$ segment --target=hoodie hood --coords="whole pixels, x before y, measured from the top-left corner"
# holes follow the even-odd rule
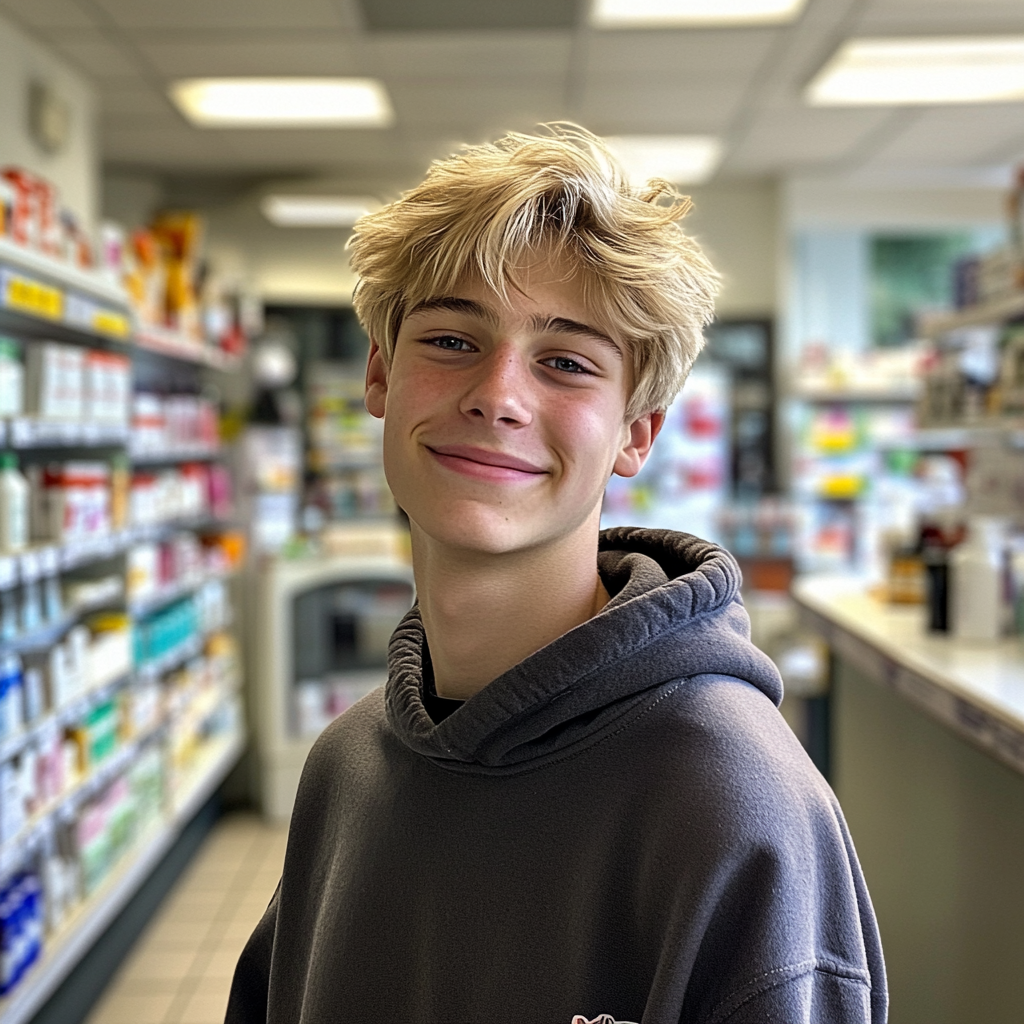
[[[599,543],[598,569],[611,599],[601,612],[540,649],[488,684],[437,725],[424,708],[422,693],[424,667],[430,663],[418,607],[414,606],[393,634],[389,649],[389,678],[385,692],[388,723],[405,746],[453,770],[501,772],[531,767],[598,739],[613,722],[652,696],[652,690],[671,682],[700,675],[731,676],[750,683],[778,705],[782,697],[782,681],[773,662],[750,642],[749,620],[740,598],[741,573],[734,558],[719,546],[685,533],[624,527],[603,531]]]

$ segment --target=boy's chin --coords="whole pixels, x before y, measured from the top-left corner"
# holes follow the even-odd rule
[[[552,542],[560,531],[551,523],[525,522],[521,519],[511,520],[496,509],[475,509],[468,513],[441,515],[409,515],[416,531],[423,534],[425,539],[455,551],[497,556],[528,550]]]

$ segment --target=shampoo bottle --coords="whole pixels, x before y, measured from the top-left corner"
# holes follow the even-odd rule
[[[18,470],[16,456],[10,452],[0,453],[0,553],[14,553],[26,548],[28,541],[28,525],[29,486],[26,479]]]
[[[951,551],[950,559],[950,620],[953,634],[958,640],[988,642],[997,641],[1002,634],[1005,615],[1004,604],[1004,551],[1005,537],[1003,520],[993,517],[975,516],[970,521],[966,540]]]

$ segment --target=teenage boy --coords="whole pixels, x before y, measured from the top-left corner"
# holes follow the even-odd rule
[[[623,528],[598,533],[602,495],[610,474],[637,474],[699,349],[717,285],[715,272],[677,223],[689,204],[662,182],[631,189],[598,138],[564,125],[538,137],[513,135],[434,164],[422,185],[358,224],[352,243],[357,311],[371,338],[365,405],[384,422],[384,460],[389,485],[410,519],[417,602],[390,641],[388,682],[331,724],[311,752],[299,787],[280,887],[238,962],[227,1013],[229,1024],[567,1024],[594,1020],[651,1024],[882,1024],[887,1013],[884,972],[875,920],[849,835],[835,799],[778,714],[782,683],[770,660],[750,644],[737,566],[727,551],[684,533]]]

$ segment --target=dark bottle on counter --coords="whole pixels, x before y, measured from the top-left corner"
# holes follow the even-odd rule
[[[924,547],[922,554],[925,569],[926,583],[927,627],[930,632],[948,633],[949,629],[948,613],[949,609],[949,565],[948,550],[944,545],[932,544]]]

